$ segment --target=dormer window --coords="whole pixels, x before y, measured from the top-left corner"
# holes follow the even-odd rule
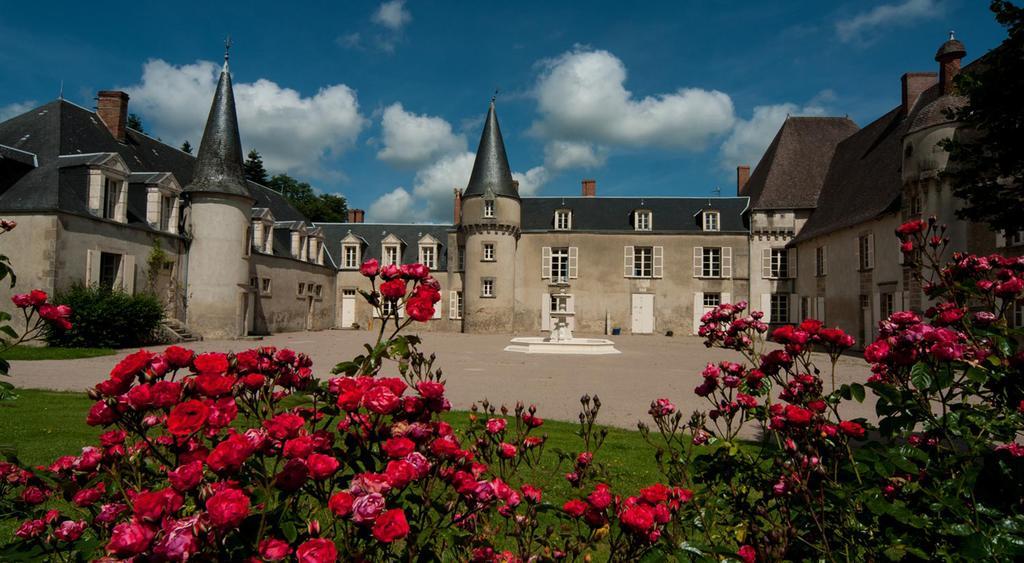
[[[424,265],[432,271],[436,269],[437,260],[436,259],[436,245],[430,244],[425,244],[419,246],[419,262]]]
[[[344,243],[342,249],[343,249],[342,264],[342,269],[358,269],[360,266],[360,248],[358,244],[354,243]]]
[[[399,265],[399,244],[386,244],[383,248],[383,266],[392,265]]]
[[[175,214],[176,209],[177,197],[166,195],[161,196],[160,213],[160,230],[165,231],[172,231],[172,218]]]
[[[122,183],[109,177],[105,177],[103,186],[101,215],[104,219],[117,220],[117,208],[120,201],[120,194]]]
[[[494,200],[485,200],[484,203],[483,218],[495,218]]]
[[[703,219],[703,231],[720,231],[720,213],[717,211],[705,211],[702,213]]]
[[[652,230],[653,223],[652,216],[652,212],[648,210],[638,210],[634,212],[634,227],[636,231],[648,231]]]
[[[554,222],[554,230],[571,230],[572,220],[572,211],[565,209],[567,210],[559,210],[555,211]]]

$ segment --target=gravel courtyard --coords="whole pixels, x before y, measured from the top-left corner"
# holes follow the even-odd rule
[[[538,406],[538,415],[555,420],[576,421],[580,397],[584,394],[599,395],[603,404],[599,422],[634,430],[638,420],[648,420],[647,411],[652,398],[667,396],[686,414],[698,408],[706,410],[707,402],[692,393],[701,380],[700,373],[707,362],[738,358],[737,354],[727,351],[706,349],[699,338],[625,335],[612,337],[621,354],[602,356],[531,355],[503,351],[512,336],[442,333],[422,333],[424,352],[435,352],[447,383],[448,395],[455,409],[467,409],[471,404],[484,398],[511,406],[518,400]],[[188,346],[197,351],[238,351],[258,346],[288,347],[311,355],[317,377],[326,378],[334,364],[359,354],[363,344],[376,335],[364,331],[324,331],[277,334],[260,340],[207,341],[192,343]],[[114,356],[74,360],[12,361],[12,381],[17,387],[81,391],[104,379],[116,361],[131,351],[123,351]],[[867,364],[858,357],[848,356],[840,360],[836,383],[863,382],[870,373]],[[862,405],[855,404],[842,413],[845,418],[873,417],[873,402],[870,398]],[[828,359],[823,356],[820,366],[826,370]]]

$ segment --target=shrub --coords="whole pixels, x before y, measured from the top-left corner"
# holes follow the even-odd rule
[[[153,343],[156,339],[157,330],[163,317],[163,307],[158,298],[148,292],[132,295],[105,287],[76,285],[54,297],[56,302],[67,304],[73,311],[71,318],[72,328],[63,331],[49,330],[44,337],[51,346],[70,347],[123,348]]]

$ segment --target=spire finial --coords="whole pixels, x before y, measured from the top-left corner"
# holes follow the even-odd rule
[[[949,39],[950,41],[955,40],[955,34],[954,30],[951,29],[949,32]]]
[[[225,39],[224,46],[225,47],[224,58],[225,66],[227,65],[229,58],[229,51],[232,45],[230,35],[227,35]]]
[[[498,95],[500,90],[499,88],[495,88],[494,93],[492,96],[491,100],[491,104],[494,104]]]

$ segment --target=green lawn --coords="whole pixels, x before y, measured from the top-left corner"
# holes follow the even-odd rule
[[[57,360],[76,359],[112,355],[116,353],[115,349],[105,348],[71,348],[49,347],[16,346],[0,353],[0,358],[10,361]]]

